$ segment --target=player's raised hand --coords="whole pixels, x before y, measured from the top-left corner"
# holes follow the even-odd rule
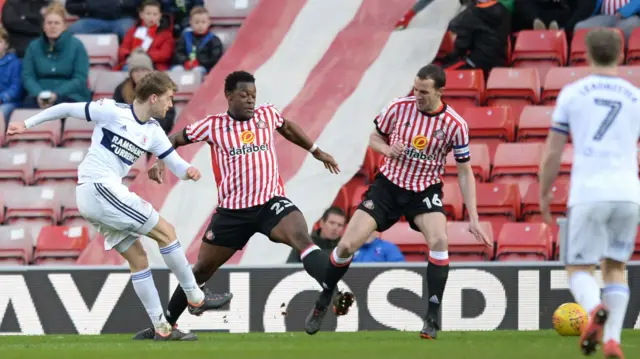
[[[148,171],[148,178],[160,184],[164,183],[162,181],[165,164],[161,161],[157,161]]]
[[[340,171],[339,167],[337,163],[333,157],[329,154],[319,149],[316,149],[313,153],[314,158],[315,158],[323,163],[326,169],[327,169],[332,173],[337,175]]]
[[[199,170],[194,167],[189,167],[187,170],[187,178],[193,180],[193,181],[197,181],[200,179],[201,175],[199,171]]]
[[[549,226],[553,225],[553,221],[551,213],[550,205],[552,201],[554,195],[550,192],[546,194],[540,194],[539,204],[544,223],[545,223]]]
[[[9,125],[7,129],[7,135],[12,135],[24,133],[26,131],[26,127],[24,123],[25,122],[10,122]]]
[[[488,247],[492,247],[493,245],[492,241],[484,231],[477,220],[471,220],[469,226],[469,232],[474,235],[474,236],[479,242],[483,242],[484,245]]]
[[[393,158],[393,159],[397,158],[404,152],[406,145],[400,141],[395,141],[389,148],[389,150],[385,157]]]

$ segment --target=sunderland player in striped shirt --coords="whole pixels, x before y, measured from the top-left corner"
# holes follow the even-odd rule
[[[412,229],[422,232],[430,249],[427,276],[429,297],[427,312],[421,334],[423,338],[435,339],[439,328],[437,317],[449,271],[449,263],[445,215],[443,208],[442,178],[447,154],[452,150],[457,163],[459,183],[470,218],[469,231],[480,241],[491,247],[490,241],[479,225],[475,196],[475,180],[471,167],[467,124],[455,111],[442,102],[441,98],[446,79],[444,70],[437,65],[427,65],[418,71],[414,84],[414,96],[398,99],[389,104],[375,120],[375,130],[371,135],[370,146],[386,157],[380,171],[349,223],[344,235],[332,253],[323,286],[325,288],[305,322],[306,332],[314,335],[319,329],[328,307],[333,299],[334,312],[338,315],[346,314],[354,298],[348,295],[333,296],[337,284],[346,272],[354,254],[366,241],[373,231],[383,232],[405,215]]]
[[[339,168],[334,158],[312,142],[298,125],[283,118],[274,105],[266,104],[255,107],[256,95],[255,79],[250,73],[239,71],[229,74],[225,81],[225,94],[228,101],[228,112],[211,116],[190,125],[170,137],[173,146],[178,147],[197,142],[207,142],[211,147],[214,174],[218,191],[218,206],[204,237],[194,269],[194,274],[198,284],[203,285],[217,269],[230,259],[237,250],[241,250],[255,233],[260,232],[274,241],[287,244],[299,252],[306,271],[320,283],[322,283],[329,259],[312,241],[305,219],[300,211],[285,195],[284,184],[279,174],[275,148],[275,131],[293,143],[308,151],[332,173],[339,173]],[[188,304],[183,290],[179,286],[171,297],[166,315],[168,322],[174,325]],[[163,165],[159,161],[149,172],[149,178],[161,182]],[[150,339],[152,334],[151,327],[136,334],[133,339]]]
[[[563,150],[569,134],[573,141],[573,161],[568,205],[567,236],[562,259],[568,272],[570,290],[576,300],[590,315],[590,319],[580,338],[580,348],[585,355],[593,354],[600,342],[604,342],[604,357],[609,358],[623,358],[620,346],[622,328],[629,300],[629,289],[625,275],[625,267],[633,253],[640,212],[640,182],[638,178],[638,143],[640,131],[640,90],[627,81],[619,77],[617,64],[624,45],[615,30],[596,29],[586,35],[587,57],[591,67],[591,74],[564,87],[560,93],[552,117],[552,123],[540,169],[540,207],[546,222],[551,224],[550,206],[553,183],[559,171]],[[601,266],[605,285],[602,291],[592,273],[599,262]]]

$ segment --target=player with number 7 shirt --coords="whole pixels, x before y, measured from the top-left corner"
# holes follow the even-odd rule
[[[305,218],[300,211],[285,195],[284,184],[279,174],[276,156],[274,135],[276,131],[291,142],[308,151],[332,173],[336,174],[340,171],[335,159],[312,142],[298,125],[283,118],[275,106],[268,104],[255,107],[256,95],[255,79],[252,74],[242,71],[237,71],[228,75],[225,81],[225,94],[228,104],[228,112],[211,116],[190,125],[169,137],[173,146],[178,147],[197,142],[207,142],[211,147],[214,175],[218,191],[218,206],[204,235],[196,263],[193,270],[197,283],[202,287],[215,271],[232,257],[236,251],[241,250],[255,233],[262,233],[273,241],[287,244],[299,252],[306,271],[321,284],[324,276],[329,259],[311,239]],[[169,302],[166,314],[167,321],[175,327],[178,319],[188,305],[184,292],[178,286]],[[149,171],[149,178],[161,183],[164,166],[159,160]],[[138,340],[151,339],[153,331],[149,328],[137,333],[133,339]]]
[[[457,164],[459,184],[470,219],[469,231],[481,242],[492,247],[491,241],[479,225],[475,194],[475,181],[470,162],[468,127],[465,121],[451,108],[440,99],[446,83],[446,73],[439,66],[430,64],[419,70],[414,82],[413,96],[398,99],[389,104],[374,121],[376,128],[371,135],[370,146],[385,157],[384,163],[351,219],[341,240],[330,256],[330,262],[327,268],[323,290],[306,320],[305,327],[308,334],[315,334],[320,328],[337,284],[347,271],[353,255],[367,240],[373,231],[383,232],[392,226],[403,216],[409,221],[411,228],[422,233],[430,249],[427,268],[428,296],[428,305],[423,328],[420,334],[422,338],[435,339],[440,328],[437,317],[448,275],[449,265],[446,219],[443,207],[442,177],[447,154],[452,151]],[[354,298],[337,302],[333,296],[335,315],[345,315]]]

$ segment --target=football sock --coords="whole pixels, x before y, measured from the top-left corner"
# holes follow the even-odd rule
[[[177,286],[168,304],[166,313],[165,314],[167,321],[173,326],[176,324],[179,318],[186,309],[188,305],[187,297],[182,287],[181,286]],[[203,284],[199,287],[201,288],[205,285]]]
[[[132,283],[135,291],[141,301],[155,328],[156,327],[166,322],[162,312],[162,306],[157,289],[154,282],[150,268],[131,274]]]
[[[183,289],[188,301],[194,304],[200,304],[204,299],[204,294],[197,284],[193,272],[179,241],[176,240],[167,246],[159,249],[166,264],[176,277],[180,285]]]
[[[569,280],[569,284],[570,290],[574,298],[589,315],[601,302],[600,297],[600,289],[594,277],[589,273],[580,271],[573,273]]]
[[[438,312],[443,299],[443,295],[448,277],[449,269],[449,259],[447,251],[430,251],[428,260],[427,275],[427,280],[429,297],[427,311],[427,317],[433,318],[437,318]]]
[[[323,283],[323,287],[324,289],[322,297],[326,300],[330,300],[334,290],[341,279],[346,273],[352,260],[353,256],[350,256],[346,258],[340,258],[337,253],[337,246],[331,253],[329,262],[326,268],[325,277]]]
[[[327,263],[329,259],[320,249],[317,245],[311,245],[306,249],[302,251],[300,257],[306,272],[322,285],[324,278],[326,270]]]
[[[625,284],[615,284],[607,284],[603,290],[603,301],[609,312],[608,318],[604,327],[603,343],[605,343],[612,339],[618,343],[621,343],[621,333],[622,331],[624,318],[626,313],[630,295],[629,287]]]

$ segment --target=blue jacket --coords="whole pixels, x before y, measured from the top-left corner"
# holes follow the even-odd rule
[[[628,18],[639,13],[640,13],[640,0],[631,0],[628,4],[619,9],[618,11],[623,18]],[[596,7],[592,16],[600,14],[600,11],[604,0],[597,0]]]
[[[7,53],[4,57],[0,58],[0,99],[4,105],[4,103],[20,103],[22,98],[23,91],[22,90],[22,82],[21,78],[22,66],[20,59],[13,53]]]
[[[353,262],[367,263],[374,262],[403,262],[405,259],[399,248],[394,244],[388,241],[378,238],[369,243],[365,243],[354,255]]]

